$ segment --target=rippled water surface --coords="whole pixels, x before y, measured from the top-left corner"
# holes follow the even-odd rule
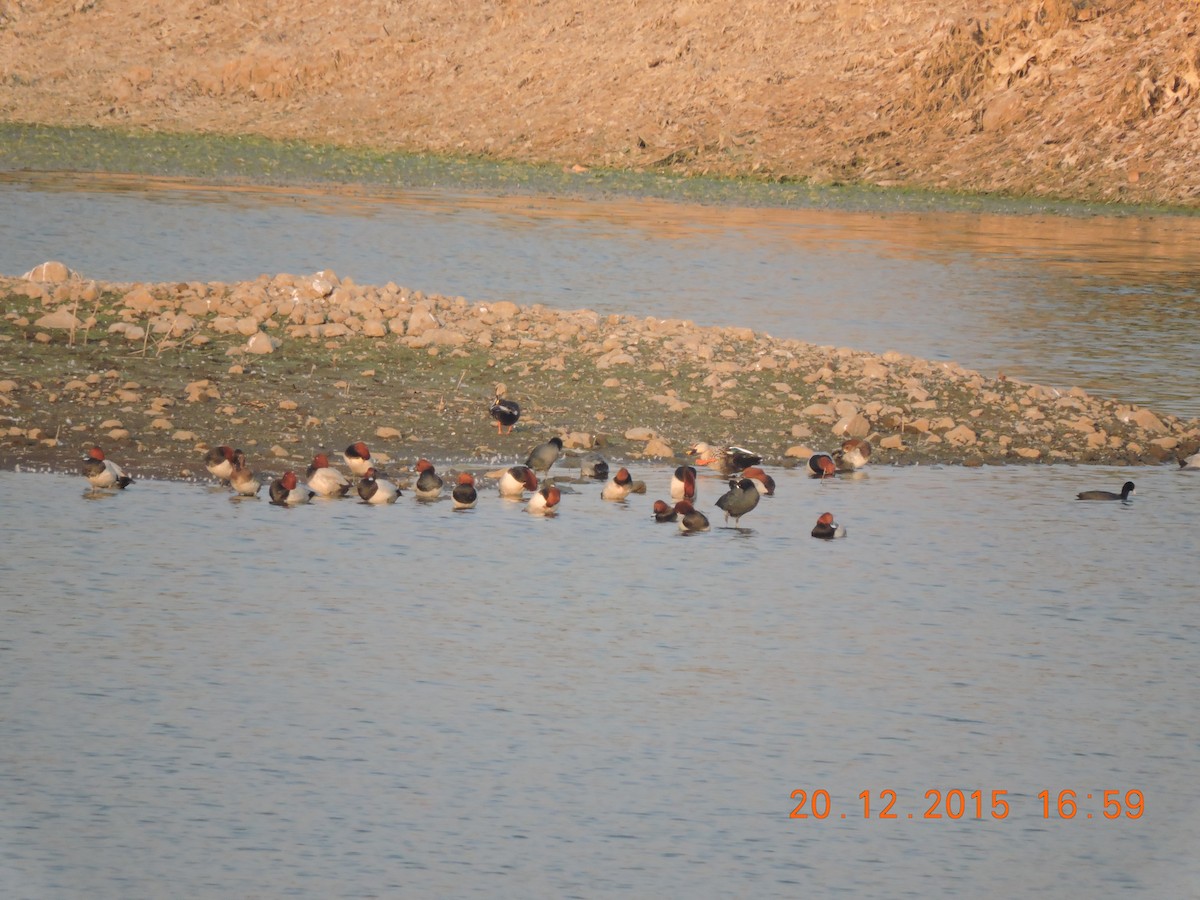
[[[1195,514],[1200,474],[1160,468],[876,468],[861,478],[822,483],[781,471],[778,491],[733,528],[687,537],[649,519],[650,501],[667,493],[668,469],[635,469],[650,491],[626,504],[603,503],[596,485],[576,485],[556,519],[539,519],[487,492],[474,512],[455,513],[448,502],[373,508],[346,500],[284,510],[195,484],[140,481],[123,494],[87,496],[82,477],[0,472],[0,891],[5,897],[792,896],[1195,896],[1200,890],[1196,817],[1200,764]],[[1138,484],[1130,504],[1074,502],[1077,490],[1117,486],[1128,477]],[[850,533],[832,544],[807,536],[818,514],[829,508]],[[829,816],[821,794],[792,819],[793,790],[828,791]],[[957,788],[968,798],[966,815],[950,819],[945,797]],[[1058,818],[1062,790],[1077,791],[1074,818]],[[700,505],[710,511],[721,482],[703,478]],[[1008,815],[992,817],[992,791],[1007,791]],[[925,819],[931,789],[942,793],[941,819]],[[890,790],[897,819],[880,819]],[[871,818],[863,819],[861,791],[871,792]],[[1104,790],[1120,813],[1104,818]],[[980,819],[969,794],[983,791]]]
[[[636,200],[583,200],[420,191],[384,195],[217,188],[177,181],[8,175],[0,177],[0,273],[19,274],[47,259],[60,259],[90,277],[119,281],[236,280],[283,272],[300,274],[329,268],[360,283],[388,283],[470,298],[692,319],[703,324],[744,324],[779,336],[880,352],[891,349],[1058,386],[1073,386],[1184,416],[1200,416],[1200,325],[1200,217],[1129,217],[818,209],[731,208]]]

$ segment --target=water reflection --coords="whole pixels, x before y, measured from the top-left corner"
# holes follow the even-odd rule
[[[1073,385],[1181,415],[1200,416],[1200,333],[1194,315],[1200,292],[1200,219],[1183,217],[1059,217],[968,212],[900,212],[687,206],[658,201],[588,200],[427,192],[381,193],[218,188],[177,181],[92,177],[85,179],[0,175],[0,271],[17,274],[48,258],[60,258],[92,277],[121,281],[234,280],[281,272],[306,272],[328,267],[361,283],[394,283],[453,296],[690,319],[705,324],[745,324],[778,336],[878,351],[892,349],[1063,387]]]
[[[722,529],[686,538],[649,518],[650,501],[667,490],[670,468],[638,467],[650,491],[623,506],[599,500],[600,485],[579,485],[553,520],[534,517],[486,492],[472,517],[412,500],[377,509],[346,500],[283,511],[264,502],[232,504],[196,485],[141,481],[104,503],[80,503],[79,477],[0,473],[7,513],[0,523],[0,703],[1,879],[12,896],[544,895],[781,896],[848,890],[874,896],[1055,891],[1068,881],[1083,895],[1191,896],[1200,882],[1192,841],[1200,746],[1194,676],[1200,653],[1193,587],[1195,479],[1166,467],[1138,470],[1132,505],[1075,503],[1075,492],[1124,480],[1129,469],[875,469],[859,480],[820,482],[782,472],[776,496],[760,502],[751,534]],[[1008,815],[927,819],[928,790],[1007,791]],[[1097,797],[1136,788],[1146,795],[1145,816],[1104,820]],[[1043,815],[1039,791],[1077,790],[1079,813],[1069,821]],[[794,789],[829,791],[832,814],[792,819]],[[806,531],[825,508],[851,529],[844,541],[814,541]],[[877,800],[894,790],[898,819],[862,818],[861,791]],[[708,510],[723,484],[704,477],[700,505]]]

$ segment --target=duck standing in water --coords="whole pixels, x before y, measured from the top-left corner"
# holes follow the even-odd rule
[[[233,467],[230,475],[229,482],[234,491],[241,496],[256,496],[261,488],[261,483],[255,474],[246,463],[246,457],[244,451],[237,449],[234,454]]]
[[[107,459],[102,449],[97,446],[92,446],[83,462],[82,469],[83,473],[94,489],[106,489],[115,487],[122,490],[133,483],[133,479],[126,475],[117,464]]]
[[[273,481],[270,487],[271,504],[281,506],[291,506],[309,503],[314,493],[304,485],[300,485],[294,471],[289,470],[284,472],[280,479]]]
[[[674,500],[685,499],[694,503],[696,499],[696,484],[697,472],[694,466],[679,466],[674,471],[670,485],[670,497]]]
[[[612,501],[624,501],[633,489],[633,481],[630,474],[626,468],[622,467],[605,486],[601,493],[601,499]]]
[[[738,446],[715,447],[705,442],[698,442],[687,450],[687,455],[696,457],[696,466],[706,465],[717,470],[726,475],[731,475],[762,462],[762,457]]]
[[[837,467],[831,455],[826,453],[816,453],[808,458],[807,466],[809,473],[813,477],[817,477],[822,479],[835,476],[837,471]]]
[[[1088,501],[1120,501],[1127,502],[1129,497],[1135,493],[1135,485],[1131,480],[1124,483],[1120,493],[1102,490],[1091,490],[1082,492],[1077,495],[1077,499]]]
[[[551,438],[546,442],[534,448],[530,453],[525,464],[537,472],[548,472],[558,458],[563,448],[563,440],[557,436]]]
[[[503,397],[503,392],[499,389],[489,409],[489,415],[497,424],[497,435],[503,434],[503,428],[507,428],[507,433],[511,434],[515,425],[519,420],[521,413],[520,407],[516,402]]]
[[[868,441],[858,438],[852,438],[843,442],[840,448],[834,452],[833,457],[838,468],[844,471],[856,470],[867,465],[872,451],[871,445]]]
[[[761,468],[756,466],[745,469],[742,473],[742,477],[751,481],[760,494],[766,496],[773,496],[775,489],[775,480]]]
[[[360,477],[364,476],[373,465],[370,452],[366,444],[359,440],[347,447],[343,454],[343,458],[350,472],[355,475]]]
[[[337,498],[345,496],[350,488],[350,482],[342,473],[332,468],[325,453],[319,453],[314,456],[313,461],[306,471],[306,479],[309,489],[318,495],[325,498]]]
[[[401,494],[399,488],[388,480],[379,478],[377,471],[372,465],[361,478],[357,486],[358,495],[365,503],[373,505],[381,505],[394,503]]]
[[[416,465],[418,475],[415,486],[415,496],[421,500],[435,500],[440,494],[444,484],[443,479],[437,475],[433,464],[427,459],[421,458]]]
[[[818,519],[811,533],[814,538],[824,539],[828,540],[845,536],[846,529],[835,521],[831,512],[825,512]]]
[[[227,445],[222,445],[211,449],[205,454],[204,461],[207,471],[222,484],[229,484],[234,466],[235,449]]]
[[[729,482],[730,489],[718,499],[716,505],[725,512],[725,521],[728,522],[729,518],[733,518],[735,527],[740,527],[740,518],[755,508],[759,501],[759,493],[753,482],[749,478],[734,479]]]
[[[692,503],[686,500],[680,500],[675,505],[674,509],[676,513],[679,530],[684,533],[693,533],[706,532],[710,530],[710,524],[708,518],[701,512],[695,509]]]
[[[678,513],[675,507],[660,499],[654,502],[652,515],[656,522],[672,522],[677,521]]]
[[[474,507],[477,501],[477,492],[474,478],[470,473],[464,472],[459,474],[458,478],[451,495],[455,509],[469,509]]]
[[[527,511],[533,514],[544,515],[551,515],[555,514],[561,498],[560,490],[555,485],[551,484],[543,487],[532,495],[527,506]]]
[[[536,491],[538,487],[537,478],[533,470],[526,466],[512,466],[501,475],[499,482],[499,491],[501,496],[511,498],[521,498],[526,490],[531,491]]]

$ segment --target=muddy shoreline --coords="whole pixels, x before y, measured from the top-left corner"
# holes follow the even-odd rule
[[[140,478],[206,478],[201,458],[208,447],[227,443],[246,449],[255,468],[265,473],[305,466],[319,450],[337,451],[362,438],[400,472],[424,455],[440,463],[483,468],[521,461],[532,445],[559,434],[575,452],[596,449],[612,460],[677,459],[696,441],[749,446],[774,466],[801,465],[812,451],[830,451],[849,437],[867,438],[875,448],[872,465],[1078,463],[1130,465],[1169,463],[1200,448],[1200,423],[1105,398],[986,376],[951,363],[935,363],[894,352],[875,354],[772,337],[741,327],[700,327],[688,321],[621,316],[423,294],[397,285],[359,285],[332,272],[264,276],[249,282],[140,284],[98,282],[51,263],[20,277],[0,276],[0,468],[75,471],[86,448],[98,443]],[[487,410],[499,383],[524,411],[514,434],[498,435]]]

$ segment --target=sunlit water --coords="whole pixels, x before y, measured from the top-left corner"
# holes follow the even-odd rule
[[[747,325],[780,337],[881,352],[890,349],[1062,387],[1074,386],[1179,415],[1200,417],[1200,262],[1200,218],[1015,215],[985,213],[736,208],[634,200],[583,200],[420,191],[380,195],[216,188],[182,182],[6,174],[0,180],[0,272],[17,275],[48,259],[59,259],[89,277],[119,281],[236,280],[283,272],[302,274],[328,268],[361,284],[397,284],[440,294],[696,320],[700,324]]]
[[[1020,896],[1024,895],[1196,897],[1200,748],[1195,514],[1200,475],[1168,468],[872,468],[865,477],[821,483],[780,471],[778,492],[732,528],[686,537],[649,519],[651,500],[666,495],[669,469],[634,467],[650,490],[622,505],[600,501],[598,485],[577,485],[551,520],[485,492],[475,511],[454,513],[449,502],[376,508],[345,500],[286,510],[195,484],[140,481],[124,493],[89,497],[82,477],[0,472],[0,892],[5,897],[579,897]],[[928,820],[926,791],[983,791],[983,814]],[[1117,487],[1129,477],[1138,484],[1130,504],[1075,502],[1079,489]],[[791,818],[793,790],[829,792],[828,817]],[[807,534],[826,508],[850,529],[847,538],[826,544]],[[712,504],[722,483],[703,478],[700,505],[721,525]],[[1057,817],[1058,793],[1078,792],[1074,818]],[[992,791],[1007,791],[1008,815],[992,818]],[[1104,818],[1103,791],[1117,791],[1119,818]],[[877,818],[891,790],[897,819]],[[861,791],[872,794],[871,819],[862,818]]]

